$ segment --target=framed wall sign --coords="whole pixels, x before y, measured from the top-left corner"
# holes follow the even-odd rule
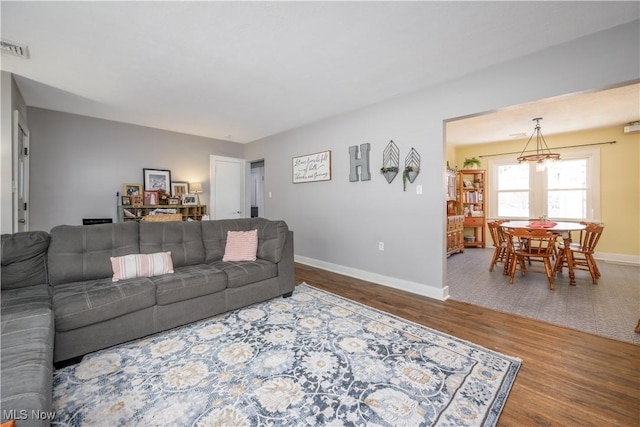
[[[293,183],[301,183],[331,180],[331,150],[321,152],[292,158],[292,177]]]
[[[171,172],[168,170],[164,170],[144,168],[143,170],[144,186],[144,190],[149,191],[156,191],[161,189],[168,193],[171,191],[170,185],[171,181]]]

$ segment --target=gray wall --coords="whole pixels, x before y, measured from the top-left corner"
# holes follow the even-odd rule
[[[412,94],[248,144],[245,152],[246,160],[265,159],[265,193],[272,192],[272,198],[265,197],[265,216],[272,218],[284,218],[296,234],[295,251],[298,261],[437,298],[447,298],[445,252],[445,187],[444,178],[445,156],[444,120],[580,91],[599,89],[607,86],[640,78],[639,37],[639,21],[625,25],[562,45]],[[416,147],[422,158],[422,170],[415,182],[403,193],[401,175],[389,185],[379,172],[382,162],[382,152],[391,138],[400,147],[402,162],[411,147]],[[328,182],[291,184],[291,157],[325,150],[332,150],[333,179]],[[349,183],[348,146],[370,142],[372,181]],[[423,195],[416,195],[415,185],[423,185]],[[378,251],[378,241],[385,241],[385,251]]]
[[[143,183],[143,168],[171,169],[172,181],[203,182],[202,204],[209,204],[209,158],[211,154],[233,157],[243,157],[243,147],[239,144],[172,132],[37,108],[29,108],[29,125],[31,133],[31,192],[30,229],[49,231],[53,226],[61,224],[81,224],[84,217],[107,217],[116,218],[116,192],[122,192],[122,183]]]

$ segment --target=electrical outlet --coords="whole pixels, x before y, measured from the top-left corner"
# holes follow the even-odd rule
[[[268,192],[268,197],[271,198],[272,198],[272,192]]]
[[[416,194],[418,195],[422,195],[423,188],[422,185],[417,185],[416,188]]]
[[[379,251],[384,251],[384,242],[379,242],[379,247],[378,245]]]

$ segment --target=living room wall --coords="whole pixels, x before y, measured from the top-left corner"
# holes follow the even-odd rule
[[[80,225],[83,218],[99,217],[116,218],[116,192],[122,193],[122,183],[143,183],[143,168],[169,169],[173,181],[203,182],[203,192],[200,196],[201,204],[209,204],[209,159],[211,154],[233,157],[243,157],[242,146],[235,143],[77,115],[37,108],[29,108],[29,125],[31,133],[31,208],[30,212],[31,230],[49,231],[53,226],[61,224]]]
[[[265,198],[266,215],[273,218],[283,218],[296,233],[295,252],[298,261],[440,299],[447,298],[445,251],[445,233],[444,172],[446,153],[443,132],[445,120],[575,92],[597,89],[640,78],[638,46],[639,26],[637,21],[561,45],[411,94],[251,143],[246,146],[245,159],[265,159],[265,193],[272,192],[272,198]],[[379,172],[382,161],[382,152],[389,140],[394,140],[401,150],[401,162],[413,146],[422,156],[421,173],[404,193],[400,176],[389,185]],[[331,181],[300,184],[293,184],[291,177],[292,157],[331,149],[333,156]],[[348,146],[370,143],[372,180],[350,183]],[[377,250],[379,241],[386,243],[384,251]],[[422,195],[416,194],[416,185],[422,185]]]
[[[564,147],[613,141],[617,143],[586,147],[590,149],[600,149],[600,193],[601,217],[588,219],[604,222],[605,230],[598,244],[597,250],[601,257],[611,260],[625,262],[638,262],[640,258],[640,198],[640,176],[638,170],[640,159],[640,133],[624,134],[622,122],[619,126],[553,135],[545,135],[545,139],[552,151],[562,154],[582,148],[555,150],[554,147]],[[527,139],[520,140],[455,147],[455,163],[451,162],[451,166],[457,165],[460,170],[465,158],[476,156],[489,156],[506,152],[518,152],[525,146]],[[483,168],[487,167],[488,157],[481,158]]]

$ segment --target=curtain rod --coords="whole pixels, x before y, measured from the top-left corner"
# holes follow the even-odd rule
[[[579,147],[610,144],[614,144],[618,141],[607,141],[609,142],[604,142],[585,144],[567,146],[555,147],[550,147],[553,149],[559,149]],[[517,152],[498,153],[496,154],[482,155],[477,156],[481,158],[486,157],[490,157],[506,155],[513,154],[518,154],[522,153],[522,151],[515,151]],[[535,152],[537,150],[527,150],[523,152]]]

